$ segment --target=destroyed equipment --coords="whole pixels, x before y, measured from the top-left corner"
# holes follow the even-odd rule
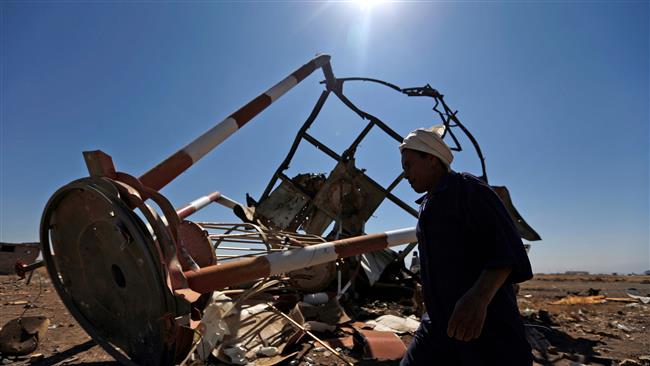
[[[317,192],[306,207],[302,207],[283,224],[263,208],[277,179],[287,180],[283,173],[292,157],[299,142],[304,138],[317,145],[317,141],[305,134],[331,91],[370,124],[341,157],[329,149],[321,149],[340,162],[330,176],[352,177],[354,184],[380,193],[346,221],[336,223],[348,236],[363,235],[363,224],[386,197],[413,214],[413,208],[403,203],[390,192],[403,177],[399,176],[388,188],[382,188],[353,165],[354,150],[372,127],[376,125],[400,142],[402,138],[377,118],[357,108],[342,93],[343,82],[354,80],[380,81],[358,78],[338,79],[334,77],[327,55],[319,55],[177,152],[138,178],[116,170],[110,156],[100,151],[83,152],[90,177],[76,180],[59,189],[48,201],[41,220],[40,239],[44,260],[55,289],[70,312],[91,337],[122,364],[168,365],[180,362],[191,352],[198,322],[212,292],[233,285],[343,258],[416,241],[414,228],[405,229],[326,242],[319,236],[332,220]],[[159,191],[316,69],[324,70],[326,88],[287,157],[255,207],[246,207],[216,192],[198,199],[177,210]],[[243,222],[234,224],[200,223],[191,222],[186,218],[211,202],[217,202],[232,209]],[[408,95],[429,95],[444,106],[444,112],[438,112],[447,127],[459,127],[474,140],[442,101],[442,96],[430,87],[403,89],[384,83]],[[309,207],[315,207],[323,213],[320,220],[311,222],[312,228],[304,234],[296,233]],[[224,255],[229,250],[253,252],[245,255]],[[483,166],[483,178],[487,180],[480,148],[475,145]],[[321,187],[329,187],[327,180]]]

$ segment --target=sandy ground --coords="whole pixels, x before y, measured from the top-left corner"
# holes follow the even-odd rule
[[[571,294],[585,295],[597,292],[608,297],[627,298],[626,292],[633,287],[643,295],[650,295],[650,276],[617,276],[601,275],[579,276],[555,275],[537,275],[534,279],[522,284],[519,296],[520,308],[527,321],[547,343],[545,352],[535,351],[535,356],[539,365],[618,365],[626,359],[627,365],[650,365],[650,304],[611,301],[601,304],[553,305],[549,303]],[[28,286],[16,276],[0,276],[0,325],[20,316],[46,316],[51,322],[45,338],[40,343],[36,351],[30,356],[2,358],[1,364],[61,365],[66,364],[107,365],[117,363],[97,345],[92,340],[76,322],[58,298],[44,271],[39,269]],[[326,364],[331,365],[342,364],[339,359],[317,348],[307,353],[300,364]],[[410,342],[411,336],[407,335],[403,339],[406,343]],[[393,308],[390,304],[379,304],[380,307]]]

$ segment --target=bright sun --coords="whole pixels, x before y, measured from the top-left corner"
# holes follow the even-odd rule
[[[373,8],[373,7],[382,2],[384,1],[380,0],[355,0],[355,1],[359,6],[362,11],[369,10]]]

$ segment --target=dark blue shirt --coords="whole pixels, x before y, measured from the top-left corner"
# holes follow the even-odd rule
[[[485,269],[509,267],[512,271],[506,282],[498,291],[489,306],[481,338],[496,336],[507,342],[509,337],[520,342],[524,338],[523,327],[519,314],[512,284],[532,278],[531,266],[519,235],[500,198],[486,183],[471,175],[452,171],[443,177],[435,190],[427,194],[418,201],[421,205],[417,228],[421,264],[420,269],[424,300],[433,331],[446,338],[447,325],[458,299],[471,288]]]

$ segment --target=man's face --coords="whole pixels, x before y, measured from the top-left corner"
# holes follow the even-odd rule
[[[408,149],[403,149],[401,155],[401,161],[405,177],[415,192],[419,193],[423,193],[433,189],[436,182],[436,169],[439,169],[441,164],[435,156],[428,154],[423,154],[417,151]]]

